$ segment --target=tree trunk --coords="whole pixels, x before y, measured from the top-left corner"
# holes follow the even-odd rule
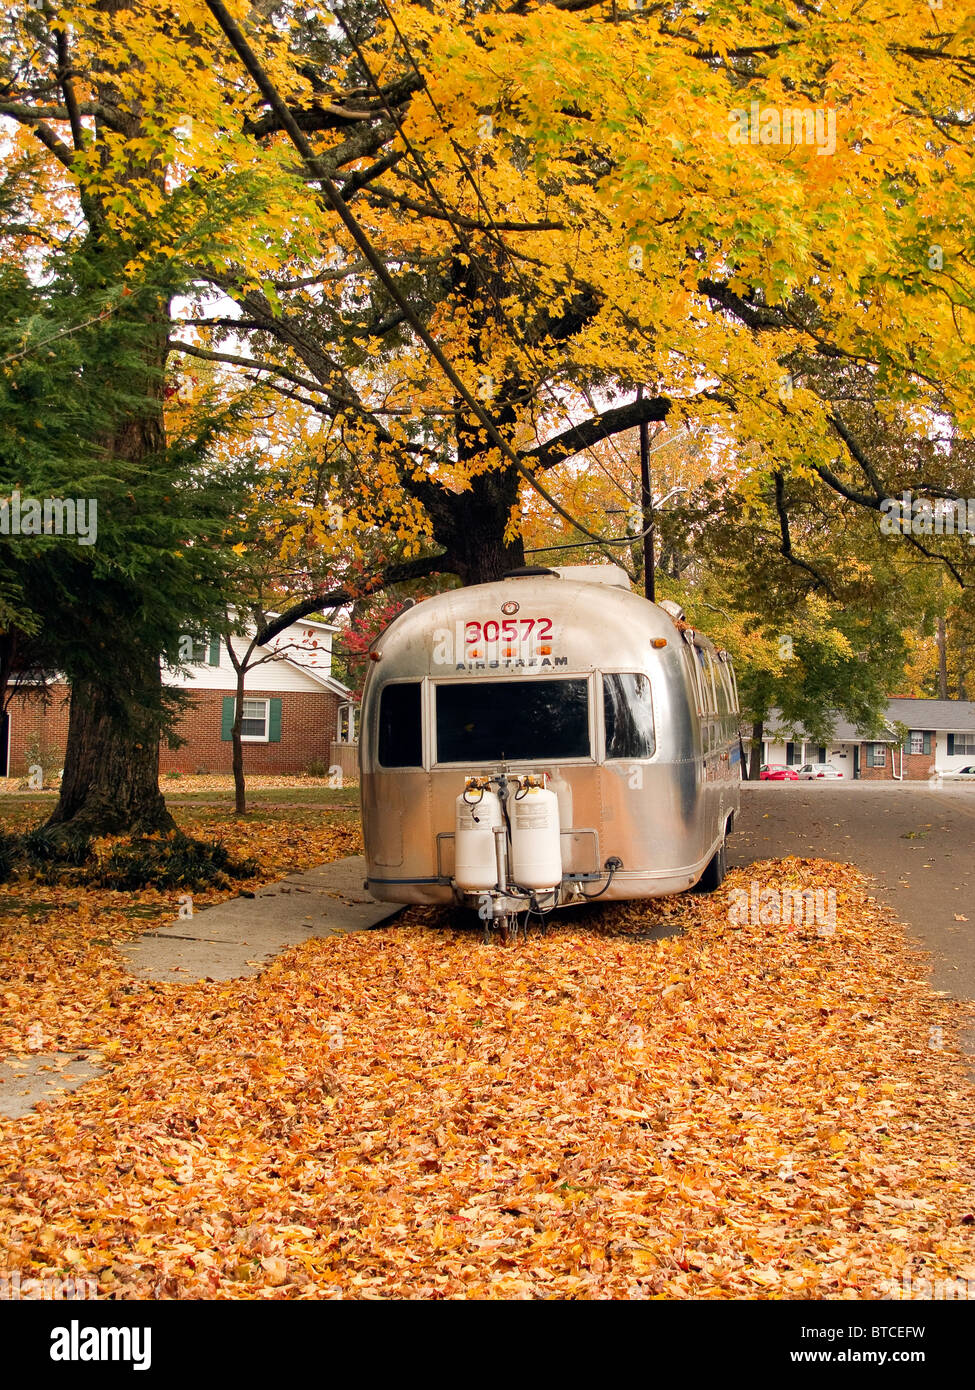
[[[460,494],[438,489],[442,496],[431,495],[428,502],[435,538],[443,547],[448,557],[448,568],[458,575],[465,586],[501,579],[507,571],[524,566],[526,562],[523,541],[520,535],[506,541],[505,534],[513,508],[518,504],[520,476],[513,467],[475,476],[468,490]]]
[[[936,641],[938,653],[938,685],[939,699],[948,700],[947,648],[946,627],[944,617],[938,616],[936,626]]]
[[[764,720],[760,718],[753,722],[749,763],[748,780],[758,780],[762,763],[762,758],[764,735]]]
[[[51,827],[63,826],[97,835],[134,831],[148,833],[176,828],[159,787],[159,720],[137,702],[128,711],[119,711],[117,690],[90,682],[76,684],[72,690],[65,764],[58,803],[47,824]],[[146,679],[161,685],[158,658],[152,671],[146,670]]]
[[[242,662],[237,672],[237,680],[234,722],[232,726],[232,764],[235,793],[235,814],[241,816],[246,815],[246,794],[241,732],[246,665]],[[231,639],[227,638],[228,646]]]

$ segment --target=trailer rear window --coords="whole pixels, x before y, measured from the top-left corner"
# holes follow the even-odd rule
[[[377,757],[380,767],[422,767],[421,686],[419,682],[405,682],[386,685],[381,691],[379,708]]]
[[[588,680],[545,680],[455,681],[436,687],[437,762],[441,763],[472,763],[560,759],[590,756]]]
[[[655,749],[654,724],[650,682],[646,674],[603,674],[604,715],[607,759],[646,758],[653,756]]]

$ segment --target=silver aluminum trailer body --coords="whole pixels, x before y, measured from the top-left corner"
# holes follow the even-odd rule
[[[360,748],[363,827],[369,891],[379,900],[406,903],[472,902],[452,883],[455,804],[468,775],[545,773],[558,794],[563,875],[558,902],[578,901],[585,895],[621,900],[677,893],[723,871],[725,835],[738,808],[741,770],[736,687],[730,660],[699,634],[681,630],[670,612],[625,589],[545,573],[462,588],[423,601],[399,615],[376,641],[363,695]],[[612,858],[621,862],[612,874],[605,867]]]

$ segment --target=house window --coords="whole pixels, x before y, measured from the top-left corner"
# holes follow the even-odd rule
[[[791,742],[787,742],[786,747],[786,762],[788,766],[798,766],[803,763],[802,752],[803,745]]]
[[[910,730],[902,749],[907,754],[931,754],[931,736],[930,732]]]
[[[268,741],[268,700],[264,699],[244,698],[243,705],[241,727],[241,740],[260,741]]]
[[[355,721],[355,704],[348,702],[338,706],[336,741],[343,743],[354,743],[357,739],[357,733]]]
[[[875,767],[885,767],[886,763],[886,745],[879,743],[868,744],[868,766]]]
[[[259,698],[245,697],[243,701],[241,727],[241,741],[277,743],[281,741],[282,719],[282,701],[281,697]],[[231,741],[236,709],[236,701],[233,695],[223,697],[221,721],[221,741]]]
[[[191,639],[192,645],[192,652],[190,658],[191,664],[199,666],[206,665],[213,667],[219,666],[221,645],[219,637],[208,637],[200,638],[194,637]]]
[[[975,757],[975,733],[955,733],[954,735],[948,734],[948,755],[957,755],[967,757]]]
[[[923,753],[923,744],[924,742],[923,733],[916,731],[911,731],[909,751],[912,754],[919,754]]]

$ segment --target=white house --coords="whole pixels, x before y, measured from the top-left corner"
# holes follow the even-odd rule
[[[824,744],[810,738],[805,729],[787,727],[779,710],[773,710],[765,724],[762,762],[799,767],[805,762],[824,761],[836,766],[846,778],[872,780],[925,780],[935,774],[953,771],[975,761],[975,701],[896,698],[888,700],[881,732],[863,732],[838,716],[834,721],[832,737]],[[902,740],[895,728],[903,725],[908,731]]]

